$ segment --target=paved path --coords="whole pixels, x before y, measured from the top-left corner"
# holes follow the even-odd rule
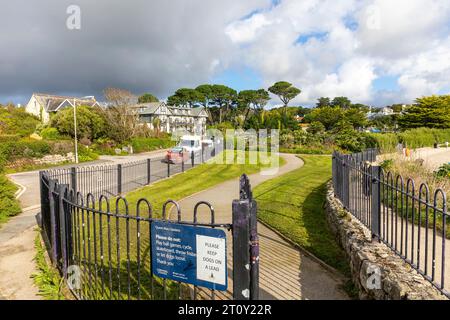
[[[378,157],[380,161],[381,160],[399,157],[400,158],[413,161],[415,160],[422,159],[424,160],[424,166],[433,171],[437,170],[440,166],[446,163],[450,163],[450,148],[441,148],[436,149],[432,148],[422,148],[411,151],[411,155],[408,157],[403,156],[403,155],[396,153],[381,155]]]
[[[343,278],[339,275],[331,272],[291,245],[275,233],[261,224],[257,224],[260,237],[260,298],[265,299],[296,300],[317,299],[325,299],[342,300],[349,298],[340,288]],[[216,215],[216,223],[231,223],[231,205],[233,200],[239,198],[238,178],[221,184],[205,191],[193,195],[179,202],[183,212],[183,208],[192,208],[200,201],[206,200],[213,205]],[[294,155],[283,154],[286,163],[275,176],[264,176],[259,173],[249,176],[252,187],[301,167],[304,163]],[[199,209],[199,221],[209,222],[209,213],[204,209]],[[230,298],[231,292],[217,293],[218,298]],[[192,221],[192,211],[181,218]],[[231,261],[231,243],[228,244],[229,262]],[[230,278],[228,287],[232,288],[232,279]]]

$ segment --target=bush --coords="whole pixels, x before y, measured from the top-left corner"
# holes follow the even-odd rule
[[[131,144],[135,153],[139,153],[152,151],[160,149],[164,149],[172,147],[176,144],[176,142],[169,139],[147,138],[133,138],[131,142]]]
[[[38,118],[33,115],[27,113],[24,108],[17,108],[13,106],[7,107],[0,107],[0,134],[10,134],[17,135],[20,137],[26,137],[32,134],[35,130],[37,126],[40,122]]]
[[[440,167],[439,169],[435,174],[437,178],[449,178],[450,180],[450,162],[449,164],[445,164]]]
[[[89,148],[84,146],[80,146],[78,153],[79,161],[82,162],[86,162],[91,161],[98,160],[99,156],[99,155]]]
[[[40,135],[43,139],[48,140],[57,140],[61,138],[59,133],[57,129],[56,128],[48,127],[43,129],[42,128]]]
[[[15,197],[15,193],[17,189],[15,185],[7,179],[4,175],[0,175],[0,222],[5,222],[8,218],[16,215],[20,213],[21,209],[19,204]]]
[[[23,139],[15,142],[9,141],[11,142],[0,143],[0,153],[5,161],[11,161],[20,158],[40,158],[51,153],[51,148],[48,142],[29,139]]]

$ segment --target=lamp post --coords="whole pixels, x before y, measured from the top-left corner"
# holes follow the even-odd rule
[[[74,111],[74,127],[75,151],[75,161],[77,165],[79,163],[78,150],[77,132],[77,126],[76,109],[76,101],[74,98],[74,107],[73,105]]]

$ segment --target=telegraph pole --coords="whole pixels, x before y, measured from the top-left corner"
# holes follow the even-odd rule
[[[74,127],[75,145],[75,161],[77,165],[79,163],[78,150],[77,132],[77,128],[76,107],[76,99],[74,99],[74,107],[73,105],[74,111]]]

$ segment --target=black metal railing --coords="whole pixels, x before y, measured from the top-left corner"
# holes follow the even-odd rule
[[[74,170],[44,171],[40,173],[41,209],[42,233],[49,249],[49,254],[52,262],[61,272],[69,288],[77,299],[97,300],[148,299],[152,300],[167,299],[219,299],[256,300],[259,296],[259,246],[257,234],[256,203],[252,198],[250,183],[246,175],[242,176],[240,182],[240,199],[233,202],[231,222],[217,223],[213,206],[205,201],[201,201],[187,211],[182,211],[178,202],[167,200],[157,212],[147,199],[141,199],[131,205],[125,197],[113,195],[127,189],[127,182],[131,188],[150,181],[149,175],[142,174],[144,169],[141,162],[123,165],[116,171],[111,165],[113,187],[108,185],[110,168],[102,167],[95,171],[77,171],[76,179],[69,173]],[[227,269],[232,270],[227,279],[228,291],[217,291],[155,276],[152,266],[152,226],[153,222],[168,222],[174,225],[186,225],[198,228],[211,228],[225,230],[228,245],[227,252]],[[105,187],[99,188],[85,172],[101,172]],[[72,185],[84,189],[93,188],[93,193],[89,193],[85,196],[79,191],[73,190]],[[122,175],[122,183],[114,183],[118,173]],[[94,195],[104,190],[111,190],[110,194]],[[88,181],[84,184],[83,177]]]
[[[427,183],[422,183],[418,187],[413,179],[405,179],[401,176],[385,171],[379,166],[375,164],[377,151],[372,149],[358,154],[346,155],[335,152],[333,156],[333,183],[335,195],[342,203],[345,208],[364,225],[371,230],[373,238],[384,243],[414,268],[444,294],[450,297],[448,280],[450,276],[450,271],[445,262],[450,261],[450,245],[449,241],[450,231],[447,221],[448,211],[448,202],[446,193],[441,189],[431,190]]]
[[[101,195],[115,196],[138,189],[151,183],[171,176],[175,174],[181,173],[207,161],[215,155],[215,151],[213,147],[205,147],[202,151],[189,153],[185,153],[180,157],[174,158],[174,161],[169,161],[164,157],[143,160],[121,164],[107,165],[82,166],[65,169],[57,169],[44,171],[51,179],[55,180],[60,184],[66,184],[72,189],[83,194],[91,193],[97,198]]]

